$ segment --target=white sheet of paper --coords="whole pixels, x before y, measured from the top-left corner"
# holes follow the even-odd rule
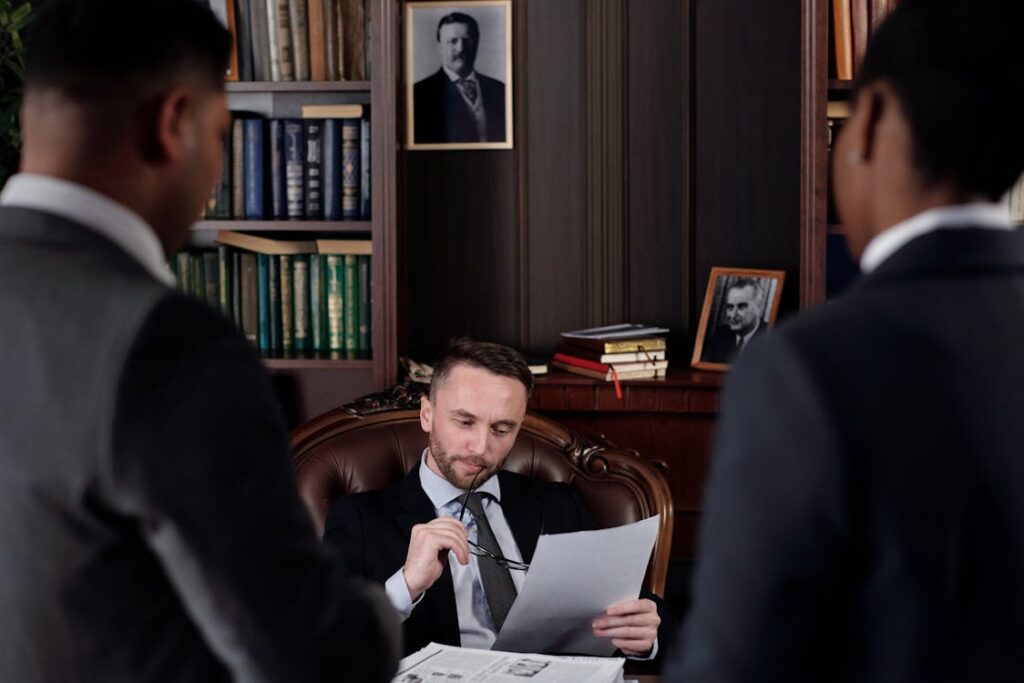
[[[659,517],[655,516],[633,524],[599,530],[540,536],[522,590],[515,600],[492,649],[516,652],[548,652],[609,656],[616,650],[609,639],[594,637],[591,623],[610,606],[620,601],[637,598],[658,532]]]

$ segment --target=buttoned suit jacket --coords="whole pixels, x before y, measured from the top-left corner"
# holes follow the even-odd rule
[[[398,623],[380,587],[345,578],[338,562],[323,550],[295,489],[284,424],[268,379],[250,345],[219,312],[160,283],[137,261],[99,233],[48,212],[0,206],[0,418],[0,640],[0,681],[106,681],[335,680],[346,672],[359,680],[388,681],[397,661]]]
[[[423,490],[417,465],[407,476],[386,489],[341,496],[332,503],[325,526],[325,541],[335,547],[351,572],[382,584],[404,565],[413,525],[427,523],[436,518],[434,506]],[[544,482],[508,471],[500,471],[498,475],[501,492],[501,508],[524,561],[531,562],[540,533],[555,534],[591,529],[592,522],[570,486],[563,483]],[[445,563],[441,577],[426,592],[403,625],[405,654],[411,654],[431,642],[459,646],[461,641],[453,583],[449,565]],[[659,632],[659,643],[665,643],[673,637],[675,622],[660,599],[645,591],[641,595],[658,603],[663,624]],[[665,647],[661,644],[659,658]]]
[[[450,80],[442,69],[413,85],[415,143],[438,143],[481,142],[475,117],[456,85]],[[480,85],[480,95],[486,117],[488,142],[506,142],[505,84],[477,72],[476,77]]]
[[[727,383],[706,496],[692,608],[683,641],[666,681],[880,681],[885,683],[1024,680],[1024,503],[1024,232],[969,229],[940,229],[908,242],[837,300],[779,326],[744,351]]]

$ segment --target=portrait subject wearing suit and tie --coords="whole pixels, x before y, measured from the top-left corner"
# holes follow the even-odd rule
[[[709,369],[720,369],[733,363],[750,342],[764,333],[773,322],[778,303],[782,274],[775,272],[714,269],[709,284],[709,291],[697,338],[698,342],[693,361],[694,366]]]
[[[408,130],[410,148],[511,148],[509,37],[508,3],[483,2],[446,5],[410,3],[408,11],[409,55],[408,79],[411,84],[409,95]]]

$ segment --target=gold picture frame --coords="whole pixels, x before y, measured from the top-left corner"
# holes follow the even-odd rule
[[[728,370],[736,357],[752,339],[771,328],[777,316],[785,275],[785,271],[717,267],[713,267],[710,274],[690,366],[700,369],[722,371]]]
[[[404,15],[405,39],[406,143],[409,150],[484,150],[513,148],[512,0],[462,0],[449,2],[407,2]],[[467,41],[472,49],[471,53],[465,52]]]

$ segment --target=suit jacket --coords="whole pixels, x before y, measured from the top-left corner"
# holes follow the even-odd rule
[[[452,83],[443,69],[439,69],[436,73],[414,84],[415,143],[426,143],[481,142],[475,118],[456,85]],[[506,142],[505,84],[499,81],[476,72],[476,77],[479,83],[483,106],[486,117],[488,142]]]
[[[707,362],[720,363],[731,363],[735,361],[736,347],[736,334],[726,325],[719,325],[713,332],[702,353],[702,360]],[[753,334],[748,344],[763,334],[767,329],[767,324],[762,320]]]
[[[0,681],[107,681],[334,680],[345,671],[358,680],[388,680],[396,665],[398,625],[380,588],[344,577],[339,563],[323,550],[295,490],[285,428],[268,378],[250,346],[217,311],[156,282],[139,263],[94,231],[50,213],[0,206],[0,308],[5,322],[0,341],[0,572]]]
[[[332,503],[325,526],[325,541],[337,548],[350,572],[382,584],[404,565],[412,527],[436,519],[435,509],[420,483],[419,468],[415,467],[410,474],[389,488],[339,497]],[[507,471],[498,472],[501,491],[502,509],[525,563],[531,562],[540,533],[554,534],[585,530],[592,527],[591,520],[568,484],[544,482]],[[410,654],[433,642],[457,646],[461,642],[453,584],[449,566],[446,562],[441,577],[425,594],[403,625],[404,637],[404,654]],[[674,622],[660,599],[645,591],[642,596],[657,601],[663,624],[659,632],[659,660],[674,632]]]
[[[945,228],[910,241],[837,301],[783,325],[745,351],[727,385],[706,499],[693,606],[680,650],[666,681],[1016,681],[1024,678],[1024,502],[1024,233]]]

